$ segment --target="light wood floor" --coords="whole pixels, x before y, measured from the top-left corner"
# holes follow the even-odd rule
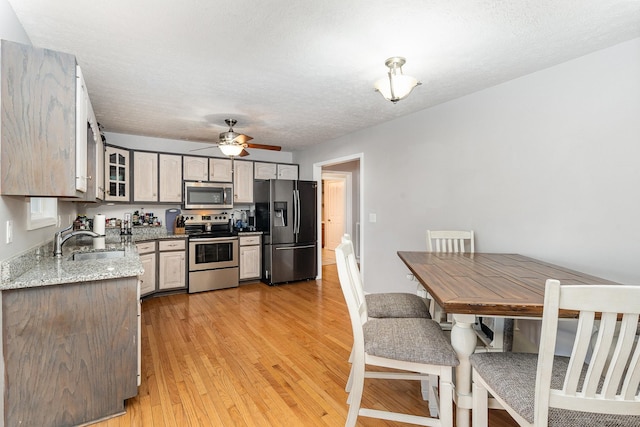
[[[347,311],[337,278],[335,265],[323,266],[323,280],[269,287],[261,283],[242,285],[238,288],[189,295],[183,294],[153,298],[143,302],[142,323],[142,382],[138,396],[128,401],[126,414],[93,425],[102,427],[227,426],[343,426],[347,411],[345,386],[349,370],[348,358],[351,345],[351,331]],[[363,401],[366,406],[393,408],[418,414],[428,414],[427,406],[420,396],[419,383],[408,381],[367,380]],[[492,411],[490,423],[492,427],[516,426],[515,422],[503,411]],[[360,417],[359,426],[396,426],[401,424]]]

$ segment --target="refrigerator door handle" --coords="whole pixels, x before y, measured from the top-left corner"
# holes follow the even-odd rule
[[[301,209],[300,203],[299,190],[294,190],[295,208],[295,220],[294,233],[297,234],[300,232],[300,207]]]
[[[293,250],[302,249],[313,248],[316,246],[314,245],[305,245],[303,246],[284,247],[279,247],[275,248],[276,251],[285,250]]]

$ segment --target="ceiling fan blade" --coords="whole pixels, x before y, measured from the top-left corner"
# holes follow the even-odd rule
[[[243,144],[253,139],[253,138],[247,135],[241,134],[240,134],[232,140],[235,143]]]
[[[247,146],[249,148],[263,149],[268,150],[277,151],[281,151],[281,147],[279,146],[260,144],[256,144],[248,143]]]
[[[189,150],[191,152],[204,150],[217,147],[217,143],[216,145],[214,145],[206,147],[200,148]]]
[[[250,153],[245,149],[243,149],[241,153],[240,152],[239,157],[244,157],[250,155]]]

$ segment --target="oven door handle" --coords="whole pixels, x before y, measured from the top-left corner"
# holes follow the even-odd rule
[[[279,250],[293,250],[300,249],[313,248],[316,246],[314,245],[305,245],[303,246],[284,247],[280,247],[274,248],[278,251]]]

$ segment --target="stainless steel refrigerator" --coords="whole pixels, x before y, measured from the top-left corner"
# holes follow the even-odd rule
[[[255,180],[254,185],[254,193],[256,224],[257,229],[263,232],[263,245],[262,280],[270,285],[316,278],[317,271],[317,183],[313,181],[283,180]]]

